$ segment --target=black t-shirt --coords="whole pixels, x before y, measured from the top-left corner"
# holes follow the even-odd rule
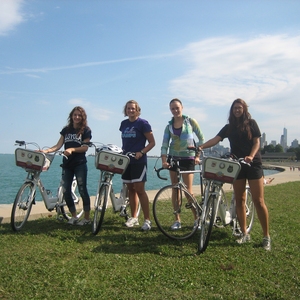
[[[228,131],[229,127],[229,124],[226,124],[220,131],[220,132],[216,135],[221,137],[222,139],[227,138],[229,139],[232,154],[239,158],[244,158],[244,157],[249,155],[253,146],[253,138],[262,136],[259,128],[255,120],[251,119],[249,122],[252,135],[252,139],[250,140],[248,139],[248,135],[246,131],[242,132],[235,128],[229,133]],[[253,162],[261,162],[261,156],[260,151],[258,151],[253,159]]]
[[[91,133],[91,129],[88,127],[85,128],[83,134],[77,135],[77,131],[73,128],[69,129],[68,127],[64,127],[60,133],[64,138],[64,149],[74,148],[81,147],[82,143],[85,139],[91,139],[92,137]],[[72,168],[76,166],[87,162],[85,152],[81,153],[73,153],[67,158],[69,159],[64,158],[63,160],[64,166],[68,168]]]

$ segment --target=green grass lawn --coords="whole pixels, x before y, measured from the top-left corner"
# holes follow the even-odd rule
[[[267,252],[260,246],[262,238],[260,225],[256,217],[252,234],[252,243],[239,246],[234,240],[229,228],[213,229],[211,240],[206,251],[202,255],[197,255],[198,234],[186,241],[172,241],[161,234],[154,224],[151,232],[141,232],[140,227],[131,229],[124,227],[124,219],[108,213],[105,217],[103,228],[96,236],[92,235],[90,227],[73,226],[59,222],[52,218],[46,218],[28,222],[19,234],[12,231],[9,224],[0,224],[0,299],[214,299],[299,299],[300,291],[299,268],[300,264],[299,245],[300,223],[299,219],[300,197],[300,181],[265,187],[265,196],[270,216],[270,229],[272,240],[272,252]]]

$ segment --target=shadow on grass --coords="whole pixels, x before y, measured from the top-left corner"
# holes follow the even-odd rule
[[[189,256],[197,254],[199,238],[199,232],[196,232],[194,236],[185,240],[172,240],[163,235],[154,223],[151,231],[145,232],[141,231],[140,227],[128,228],[124,225],[124,219],[114,215],[108,215],[105,220],[98,234],[92,235],[91,225],[85,226],[74,226],[70,225],[65,221],[59,221],[54,218],[43,218],[27,222],[20,232],[14,232],[11,228],[10,224],[0,224],[0,234],[26,236],[30,235],[34,236],[43,235],[50,238],[57,239],[62,241],[71,240],[83,245],[88,244],[92,253],[129,254],[149,253],[161,256],[176,257]],[[235,238],[232,235],[231,228],[213,228],[208,247],[212,252],[215,248],[242,247],[235,242]],[[251,246],[255,248],[261,247],[261,245],[251,243]]]

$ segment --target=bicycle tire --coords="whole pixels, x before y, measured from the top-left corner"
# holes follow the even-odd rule
[[[124,217],[126,221],[130,218],[131,214],[128,212],[131,211],[129,197],[129,192],[126,184],[123,184],[123,186],[120,194],[124,201],[125,208],[120,210],[120,216]],[[136,216],[138,217],[140,213],[141,208],[140,201],[138,203],[137,213]]]
[[[210,193],[207,203],[204,215],[204,219],[202,223],[201,222],[200,236],[198,246],[198,253],[203,253],[206,249],[208,245],[212,230],[213,227],[216,214],[216,208],[215,210],[216,202],[216,196]]]
[[[199,226],[194,226],[195,218],[191,208],[187,208],[185,204],[189,202],[188,201],[180,187],[175,187],[172,185],[168,185],[159,190],[154,199],[153,204],[153,215],[157,226],[162,233],[166,236],[171,239],[178,240],[183,240],[191,237],[197,230]],[[175,217],[174,212],[179,210],[180,214],[181,224],[181,228],[176,230],[172,230],[171,226],[175,221]],[[178,192],[174,192],[180,197],[177,201],[179,204],[177,210],[172,203],[172,193],[175,189]],[[193,203],[193,208],[197,219],[199,219],[199,210],[197,204]],[[188,196],[192,197],[191,195]]]
[[[106,185],[101,185],[97,194],[95,204],[95,208],[93,221],[92,228],[92,232],[95,236],[98,233],[101,228],[103,222],[108,200],[109,194],[109,187]]]
[[[252,200],[252,196],[251,192],[249,188],[247,188],[246,191],[246,199],[245,203],[246,217],[246,233],[250,233],[251,230],[253,226],[255,214],[255,208],[254,204]],[[236,225],[234,228],[233,235],[239,237],[241,236],[242,232],[238,221],[236,217]]]
[[[251,230],[254,222],[255,211],[255,207],[253,202],[252,200],[252,196],[251,192],[249,188],[247,188],[246,191],[246,204],[245,202],[246,208],[246,217],[247,229],[247,233],[250,233]]]
[[[58,192],[58,206],[56,210],[57,212],[57,218],[60,219],[60,215],[62,215],[64,219],[68,220],[67,221],[71,219],[72,215],[69,211],[64,197],[63,192],[62,186],[60,186]],[[77,215],[76,215],[78,219],[82,216],[84,212],[79,199],[77,200],[79,201],[74,202],[76,209]],[[75,189],[77,189],[77,185],[76,187]],[[73,191],[75,194],[75,190]]]
[[[32,208],[32,205],[35,199],[35,190],[33,191],[34,187],[33,183],[29,182],[23,183],[19,190],[14,201],[11,214],[11,226],[14,231],[20,231],[28,219],[29,216]],[[33,195],[33,199],[30,199],[30,195]]]

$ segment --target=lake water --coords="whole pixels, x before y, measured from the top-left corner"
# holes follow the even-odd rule
[[[1,193],[0,200],[0,204],[12,204],[17,193],[27,174],[22,168],[16,166],[15,161],[15,154],[0,154],[0,187]],[[46,189],[52,190],[53,195],[55,195],[60,181],[61,173],[61,167],[60,169],[61,160],[61,156],[56,156],[49,170],[41,174],[41,179]],[[148,158],[148,167],[146,189],[149,190],[156,190],[170,183],[170,181],[165,181],[158,178],[154,169],[155,164],[157,168],[161,167],[161,160],[156,158]],[[90,196],[95,195],[99,179],[100,171],[95,168],[94,163],[94,157],[88,155],[88,189]],[[121,179],[121,175],[115,175],[113,181],[113,186],[116,193],[120,191],[122,183]],[[274,170],[265,170],[265,177],[278,172]],[[194,179],[194,184],[199,184],[200,179],[198,174],[195,174]],[[168,178],[168,171],[164,171],[161,175]],[[42,199],[38,192],[37,200],[42,200]]]

